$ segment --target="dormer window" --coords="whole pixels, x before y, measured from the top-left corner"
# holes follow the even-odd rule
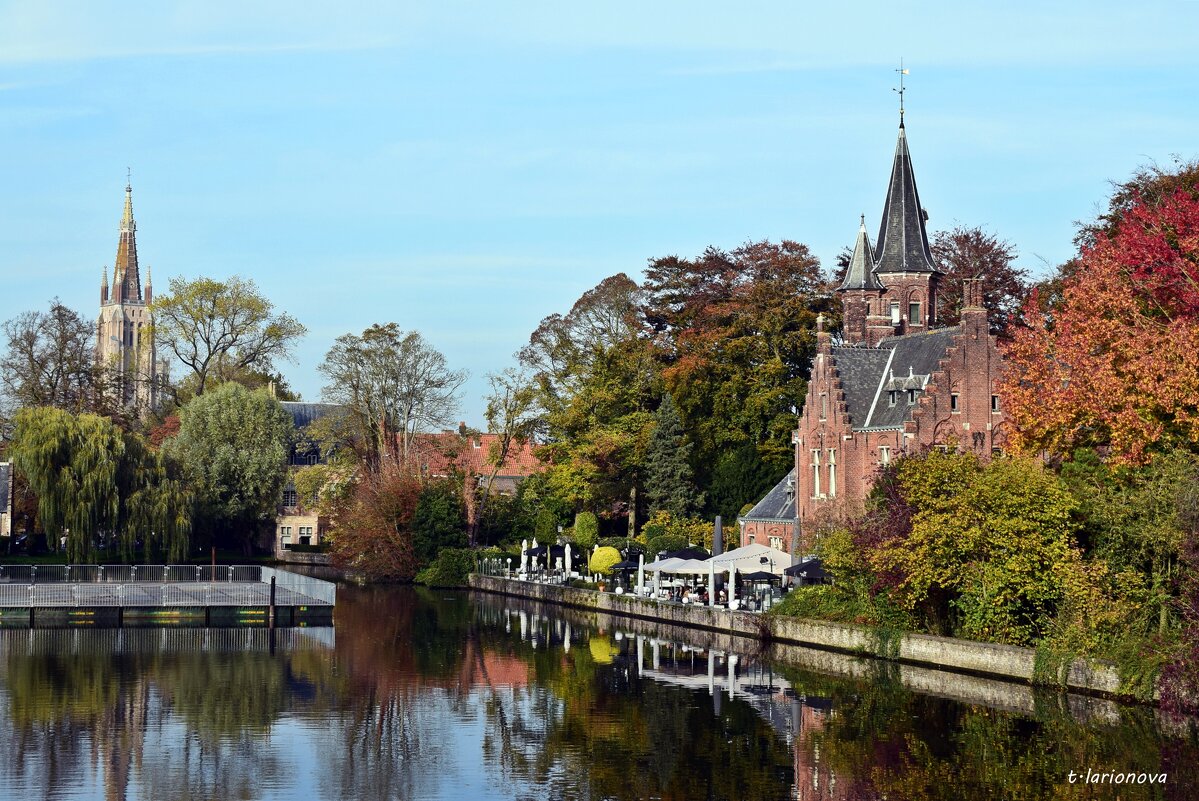
[[[908,405],[912,405],[915,403],[916,395],[916,389],[908,389],[907,392],[907,401]]]
[[[889,400],[889,406],[892,407],[896,406],[897,393],[895,390],[891,390],[888,392]]]

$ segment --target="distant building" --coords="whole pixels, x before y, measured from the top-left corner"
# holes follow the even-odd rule
[[[787,551],[790,544],[796,515],[795,486],[796,473],[793,469],[765,496],[752,509],[737,518],[741,527],[740,540],[742,545],[757,543],[767,545],[778,550]]]
[[[468,477],[482,490],[495,467],[491,461],[493,449],[498,447],[501,434],[471,432],[463,421],[457,431],[448,430],[433,434],[418,434],[414,443],[417,453],[417,462],[421,475],[429,477],[444,477],[454,473]],[[527,441],[520,443],[514,441],[503,463],[499,467],[489,489],[492,495],[512,495],[522,480],[544,469],[544,464],[534,455],[534,443]]]
[[[937,294],[941,276],[932,258],[926,228],[927,215],[920,204],[904,127],[902,121],[877,244],[871,246],[863,219],[840,292],[843,306],[843,342],[835,346],[822,318],[818,323],[818,347],[799,425],[793,436],[795,447],[794,498],[801,534],[811,533],[823,517],[859,512],[877,472],[894,458],[931,447],[956,447],[988,458],[1004,447],[1004,413],[997,387],[1005,364],[989,327],[979,279],[965,281],[960,325],[945,328],[937,325]],[[791,549],[795,523],[778,516],[761,523],[778,531],[786,551]],[[786,515],[788,508],[778,503],[778,486],[764,500],[766,513],[774,504]],[[741,537],[758,536],[761,526],[749,526],[748,518]],[[811,542],[805,535],[800,550],[810,550]]]
[[[154,320],[149,307],[152,300],[152,289],[149,268],[143,293],[140,275],[136,239],[136,224],[132,212],[131,186],[127,184],[124,209],[120,225],[118,245],[110,291],[107,268],[103,272],[100,293],[100,311],[97,323],[97,362],[115,383],[113,390],[124,404],[143,414],[157,407],[160,388],[167,379],[167,361],[158,361],[151,329]]]
[[[301,433],[311,423],[341,409],[337,405],[317,403],[281,402],[281,406],[292,416],[294,433],[292,445],[289,452],[289,474],[277,510],[273,551],[277,554],[290,549],[295,545],[321,545],[327,533],[328,520],[307,508],[297,492],[294,481],[295,472],[301,467],[325,463],[324,455],[318,446],[306,440]]]

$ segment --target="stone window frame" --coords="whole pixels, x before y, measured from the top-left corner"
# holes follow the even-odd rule
[[[1002,410],[1000,404],[1000,396],[997,394],[991,394],[991,413],[996,414],[1001,413]]]
[[[891,460],[891,447],[888,445],[879,446],[879,464],[883,466],[889,465]]]
[[[813,479],[813,487],[812,498],[820,498],[820,449],[810,449],[811,459],[810,465]]]
[[[952,392],[950,396],[950,409],[952,414],[961,414],[960,401],[960,394],[957,392]]]
[[[836,448],[827,449],[828,483],[828,497],[835,497],[837,489],[837,477]]]

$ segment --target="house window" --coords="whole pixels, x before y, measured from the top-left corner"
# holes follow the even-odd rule
[[[827,394],[823,392],[820,396],[820,401],[821,405],[820,410],[820,415],[819,419],[822,421],[827,418]]]
[[[900,305],[898,301],[892,301],[890,304],[890,311],[891,323],[897,325],[901,322],[900,315]]]
[[[999,395],[993,394],[991,397],[991,410],[994,414],[1000,411]]]
[[[769,543],[770,547],[779,550],[783,550],[783,542],[781,537],[771,536],[769,539]]]
[[[909,309],[908,318],[911,325],[921,325],[920,305],[921,305],[919,301],[909,302]]]
[[[755,542],[756,536],[754,533],[749,533],[747,539],[747,544],[752,544]]]
[[[298,494],[294,487],[285,489],[283,493],[283,501],[282,505],[285,507],[294,507],[298,506]]]
[[[955,413],[959,413],[959,393],[952,393],[950,398],[951,412]]]
[[[837,488],[836,461],[836,449],[828,449],[828,495],[833,498],[836,494]]]
[[[894,389],[888,392],[889,398],[889,406],[894,407],[896,404],[896,399],[897,393]]]
[[[813,484],[812,498],[819,497],[821,493],[819,467],[820,469],[820,451],[817,449],[811,449],[811,468]]]
[[[280,546],[285,549],[290,547],[291,543],[291,539],[292,527],[288,526],[281,526],[279,530],[280,532]]]
[[[916,390],[912,389],[907,390],[907,401],[908,405],[914,404],[916,396]]]
[[[889,465],[890,461],[890,446],[879,446],[879,458],[880,464],[884,466]]]

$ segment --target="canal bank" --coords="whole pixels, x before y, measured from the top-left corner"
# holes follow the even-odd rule
[[[724,633],[770,643],[824,649],[846,654],[865,655],[895,662],[1026,684],[1039,684],[1108,697],[1122,697],[1119,675],[1113,665],[1080,658],[1062,661],[1057,665],[1047,665],[1034,649],[954,639],[914,633],[883,631],[869,627],[817,620],[770,616],[719,608],[688,605],[584,589],[472,574],[468,582],[473,589],[621,616],[655,621],[671,625]]]

